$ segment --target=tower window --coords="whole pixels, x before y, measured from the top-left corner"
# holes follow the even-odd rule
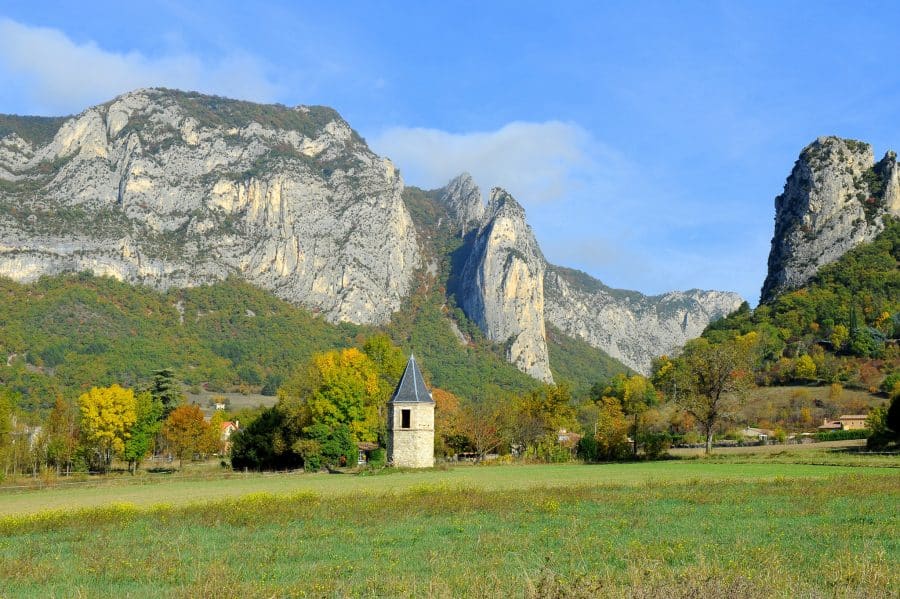
[[[407,409],[401,409],[401,428],[406,429],[410,428],[411,424],[411,410]]]

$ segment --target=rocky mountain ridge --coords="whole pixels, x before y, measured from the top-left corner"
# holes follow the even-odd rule
[[[152,89],[129,93],[64,121],[48,143],[42,144],[20,130],[7,133],[0,142],[0,273],[22,282],[46,274],[84,270],[163,288],[192,286],[224,279],[235,274],[284,298],[322,313],[328,320],[382,324],[399,308],[419,261],[414,228],[401,199],[403,183],[391,162],[374,154],[335,111],[327,108],[266,106],[168,90]]]
[[[884,228],[882,217],[886,215],[900,216],[900,180],[896,154],[889,150],[880,161],[876,162],[871,144],[829,136],[819,138],[803,149],[786,181],[783,192],[775,200],[775,226],[768,262],[768,273],[761,292],[762,301],[769,301],[783,291],[799,287],[809,281],[821,266],[834,262],[852,248],[875,238]]]
[[[326,107],[263,105],[164,89],[135,90],[71,118],[0,117],[0,274],[25,283],[46,274],[85,270],[163,289],[189,287],[219,281],[234,275],[335,322],[383,325],[410,295],[418,272],[438,272],[425,261],[421,239],[403,199],[404,183],[391,162],[376,155],[336,112]],[[486,208],[476,183],[465,173],[431,194],[446,213],[434,223],[459,237],[457,300],[466,313],[519,369],[542,381],[552,381],[545,323],[615,356],[636,370],[646,370],[652,357],[672,350],[741,302],[735,294],[692,292],[649,298],[635,292],[612,292],[595,280],[587,285],[573,285],[569,270],[547,265],[520,205],[506,192],[496,188]]]
[[[545,315],[548,321],[567,334],[585,340],[589,345],[602,349],[636,371],[648,373],[654,357],[675,352],[687,341],[700,336],[708,324],[737,310],[744,301],[738,294],[730,292],[694,290],[671,292],[656,296],[648,296],[635,292],[610,289],[585,273],[551,265],[545,277]]]

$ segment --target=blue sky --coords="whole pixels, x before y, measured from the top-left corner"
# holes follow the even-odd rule
[[[504,186],[527,208],[529,219],[550,262],[583,269],[610,285],[654,293],[694,287],[735,290],[755,304],[764,275],[774,216],[773,202],[801,149],[819,135],[834,134],[869,141],[878,156],[900,145],[900,73],[895,52],[900,9],[895,3],[777,2],[561,2],[382,2],[300,3],[157,2],[133,6],[123,2],[53,3],[11,1],[0,7],[0,112],[26,114],[71,114],[135,87],[161,85],[286,104],[324,104],[336,108],[379,152],[394,159],[408,184],[437,188],[461,169],[471,171],[486,194],[492,185]]]

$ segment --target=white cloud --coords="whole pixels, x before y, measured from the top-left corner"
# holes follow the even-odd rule
[[[266,77],[263,65],[250,55],[232,54],[210,62],[190,53],[179,53],[151,58],[135,51],[120,53],[105,50],[93,42],[77,43],[57,29],[26,26],[10,19],[0,19],[0,85],[16,85],[28,99],[32,112],[56,113],[77,112],[92,104],[108,100],[117,95],[141,87],[162,86],[220,94],[261,101],[270,100],[276,95],[276,86]]]
[[[464,170],[470,173],[484,190],[494,186],[503,187],[519,198],[533,204],[566,199],[591,168],[593,143],[589,134],[577,125],[555,121],[539,123],[519,122],[510,123],[495,131],[462,133],[452,133],[435,129],[398,127],[389,129],[369,139],[374,150],[391,158],[400,168],[407,183],[429,188],[439,187]]]

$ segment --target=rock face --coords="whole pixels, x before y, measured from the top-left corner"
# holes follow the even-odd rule
[[[545,278],[545,316],[548,321],[567,334],[584,339],[590,345],[602,349],[636,371],[649,374],[652,359],[663,354],[671,354],[689,340],[698,337],[709,323],[727,315],[737,309],[744,300],[738,295],[730,292],[692,290],[684,292],[671,292],[657,296],[646,296],[637,292],[611,289],[583,272],[559,267],[549,266]]]
[[[468,316],[477,323],[488,338],[496,342],[507,344],[507,359],[521,370],[542,381],[552,382],[544,321],[544,281],[545,261],[532,232],[526,222],[524,209],[505,191],[495,187],[481,225],[476,234],[462,273],[461,306]]]
[[[463,173],[451,181],[441,190],[439,201],[446,206],[451,220],[451,226],[460,232],[461,236],[465,237],[468,232],[478,229],[482,221],[485,210],[480,190],[475,182],[468,173]]]
[[[414,227],[401,198],[403,183],[391,162],[374,154],[338,114],[329,108],[261,105],[169,90],[150,89],[133,92],[68,119],[0,118],[0,274],[22,281],[60,272],[84,270],[159,287],[200,285],[235,274],[288,300],[324,314],[330,320],[382,324],[399,308],[420,260]]]
[[[858,244],[870,241],[883,230],[882,216],[886,214],[900,215],[900,184],[896,154],[889,151],[880,162],[875,162],[872,147],[866,143],[834,137],[821,137],[803,150],[785,184],[783,193],[776,198],[775,230],[768,262],[768,273],[762,289],[761,300],[766,302],[782,291],[802,286],[824,265],[833,262]]]

